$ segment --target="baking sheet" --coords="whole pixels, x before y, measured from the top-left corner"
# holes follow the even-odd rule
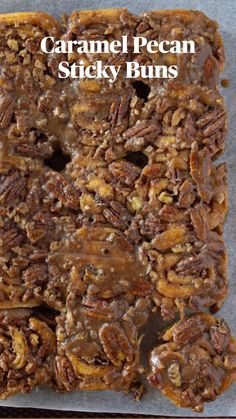
[[[229,118],[229,130],[226,150],[223,160],[227,160],[229,175],[229,202],[230,208],[225,229],[225,239],[229,256],[229,270],[228,268],[230,287],[229,296],[219,314],[228,321],[232,331],[236,335],[236,257],[235,253],[236,245],[236,131],[236,5],[236,0],[167,0],[146,0],[128,0],[100,0],[100,2],[89,0],[0,0],[0,13],[23,11],[44,11],[58,17],[62,14],[69,14],[72,10],[81,9],[128,7],[130,11],[137,14],[148,9],[178,8],[195,9],[201,10],[211,18],[216,19],[220,25],[220,30],[223,35],[226,52],[226,68],[222,78],[230,79],[230,87],[222,90],[228,110]],[[29,407],[78,411],[119,413],[147,414],[169,416],[196,416],[196,414],[186,409],[178,409],[156,390],[150,389],[140,402],[136,402],[129,396],[108,391],[100,392],[95,391],[87,392],[76,392],[68,394],[59,394],[47,389],[39,389],[31,394],[23,396],[17,396],[6,401],[0,401],[0,406]],[[198,414],[198,416],[236,416],[236,382],[225,394],[212,403],[206,405],[204,414]],[[149,332],[146,341],[150,343],[151,339],[155,340],[156,331],[154,326]]]

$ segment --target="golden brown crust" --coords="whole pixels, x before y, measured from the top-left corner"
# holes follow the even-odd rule
[[[226,164],[215,165],[214,160],[224,150],[227,122],[224,102],[217,89],[219,75],[224,63],[223,44],[215,23],[199,12],[181,10],[148,12],[137,18],[124,8],[75,12],[61,25],[48,15],[41,13],[26,13],[0,16],[1,67],[0,84],[0,248],[1,266],[0,306],[14,313],[14,307],[35,307],[33,312],[25,310],[27,319],[19,323],[27,337],[30,330],[45,328],[51,352],[44,358],[44,342],[36,358],[40,364],[45,358],[47,368],[40,367],[31,378],[29,390],[39,383],[49,382],[62,391],[108,389],[130,391],[143,369],[140,360],[140,328],[144,326],[153,309],[167,319],[173,319],[178,312],[184,320],[185,310],[198,311],[204,307],[219,307],[224,301],[227,291],[226,253],[222,235],[224,221],[227,211]],[[115,40],[126,34],[131,47],[133,35],[156,39],[193,39],[197,46],[197,55],[166,54],[163,64],[179,64],[180,77],[176,80],[129,80],[124,77],[125,61],[135,60],[142,64],[160,64],[160,56],[148,54],[144,47],[140,53],[100,54],[41,54],[40,43],[45,34],[58,37],[61,32],[63,40],[82,38]],[[57,66],[62,59],[76,64],[81,58],[89,65],[105,58],[106,64],[120,65],[121,69],[116,81],[59,79]],[[25,371],[22,365],[17,383],[2,389],[1,398],[26,390]],[[222,389],[236,378],[234,370],[221,383]],[[51,308],[45,312],[45,302]],[[9,365],[6,370],[14,376]]]
[[[114,9],[113,8],[109,9],[89,10],[82,10],[78,12],[73,12],[69,18],[73,20],[75,17],[79,18],[79,23],[82,25],[98,24],[113,24],[118,23],[116,22],[120,20],[120,16],[124,13],[129,13],[127,9],[125,8],[118,8]]]
[[[29,393],[36,385],[51,384],[53,377],[53,361],[56,349],[56,342],[55,335],[51,329],[46,324],[35,317],[32,311],[23,309],[13,309],[9,310],[0,310],[0,341],[1,345],[0,352],[0,363],[1,399],[5,399],[18,393]]]
[[[157,32],[160,39],[171,40],[175,39],[182,40],[194,40],[196,48],[196,54],[164,54],[164,57],[159,54],[148,54],[144,46],[141,56],[136,57],[138,61],[144,62],[160,63],[160,60],[164,64],[178,64],[179,76],[173,81],[168,81],[167,84],[174,86],[176,82],[180,82],[180,85],[189,84],[200,84],[214,88],[219,82],[219,74],[223,71],[225,60],[224,48],[222,38],[219,32],[217,23],[209,18],[201,12],[197,11],[177,9],[178,10],[155,10],[142,13],[141,21],[137,28],[137,31],[141,36],[145,36],[149,39],[155,38]],[[164,84],[151,79],[150,83],[155,89],[155,85]]]
[[[206,313],[198,313],[197,315],[189,317],[176,323],[164,333],[163,337],[164,343],[153,350],[151,355],[150,362],[152,370],[148,377],[150,384],[157,387],[174,402],[177,406],[191,408],[198,412],[203,410],[204,402],[208,402],[214,400],[220,394],[235,380],[236,370],[236,340],[231,336],[229,327],[224,320],[216,318]]]
[[[4,25],[8,26],[15,25],[15,26],[28,24],[30,25],[34,25],[39,27],[46,31],[52,32],[59,31],[60,26],[58,22],[51,16],[46,13],[40,12],[19,12],[15,13],[12,13],[0,14],[0,25]]]

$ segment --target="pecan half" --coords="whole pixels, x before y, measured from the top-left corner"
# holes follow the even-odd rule
[[[128,187],[133,186],[133,185],[135,181],[139,176],[141,172],[141,171],[135,164],[122,160],[121,161],[117,161],[110,164],[109,166],[109,170],[115,179],[116,179],[121,183]]]
[[[177,362],[173,362],[168,368],[168,375],[170,380],[176,387],[180,387],[182,383],[182,380],[180,372],[180,367],[178,363]]]
[[[25,187],[26,183],[26,182],[25,178],[21,176],[18,172],[15,172],[11,174],[5,177],[5,178],[0,186],[0,204],[9,204],[15,201],[21,194]]]
[[[103,210],[103,214],[107,221],[115,227],[121,230],[125,230],[128,226],[131,219],[131,216],[127,209],[121,204],[115,201],[111,201],[109,207]]]
[[[211,172],[212,168],[211,155],[210,151],[205,147],[199,151],[197,143],[194,143],[190,155],[190,172],[194,181],[196,184],[199,196],[206,202],[209,203],[213,195],[213,189],[211,183]]]
[[[46,281],[48,276],[47,271],[47,267],[45,264],[41,263],[36,263],[31,266],[25,271],[24,271],[22,276],[26,286],[30,288],[32,288],[36,286],[36,285],[40,285]]]
[[[153,142],[157,137],[160,132],[161,128],[159,123],[156,121],[143,121],[138,123],[134,126],[128,129],[124,132],[123,137],[126,141],[126,146],[127,150],[136,151],[140,150],[143,146],[147,143]]]
[[[220,130],[223,129],[226,123],[227,116],[225,111],[221,109],[212,111],[206,113],[201,116],[196,123],[197,127],[202,129],[203,127],[203,135],[206,137],[210,136],[215,133],[215,132]]]
[[[117,367],[121,367],[125,361],[132,362],[134,354],[134,351],[124,331],[120,326],[120,325],[115,323],[111,324],[106,323],[100,328],[99,333],[100,340],[103,346],[104,351],[109,360]]]
[[[191,317],[185,321],[181,321],[175,328],[173,334],[173,338],[176,343],[181,345],[192,342],[193,341],[200,336],[204,331],[206,327],[206,325],[204,324],[199,316],[194,316],[196,317]]]
[[[12,97],[10,95],[6,94],[6,95],[0,97],[0,128],[3,129],[7,128],[9,125],[13,114],[14,106],[14,101]]]
[[[117,316],[116,310],[106,301],[100,299],[96,299],[87,297],[84,297],[82,301],[83,309],[83,314],[87,317],[109,321],[110,320],[114,320]]]

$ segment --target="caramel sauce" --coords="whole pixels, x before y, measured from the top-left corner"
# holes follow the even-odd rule
[[[126,238],[116,230],[111,228],[89,227],[82,227],[69,239],[63,242],[56,251],[52,254],[52,258],[59,262],[58,265],[70,268],[74,266],[78,272],[85,271],[86,268],[95,273],[95,276],[91,275],[91,281],[99,282],[99,295],[108,290],[120,293],[129,289],[135,282],[143,280],[147,274],[147,267],[141,261],[137,252],[132,247]]]

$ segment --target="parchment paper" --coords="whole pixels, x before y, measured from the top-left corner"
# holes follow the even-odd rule
[[[0,13],[22,11],[44,11],[58,17],[62,14],[69,14],[72,10],[79,9],[107,8],[116,7],[128,7],[130,11],[137,14],[145,10],[172,8],[198,9],[206,13],[209,17],[217,20],[220,25],[220,30],[223,35],[226,52],[226,68],[222,78],[230,79],[230,87],[222,90],[228,110],[229,118],[229,130],[225,155],[221,160],[228,162],[229,203],[230,208],[225,229],[225,240],[228,248],[229,264],[228,270],[230,286],[228,299],[218,315],[222,316],[228,321],[232,331],[236,335],[236,219],[236,80],[236,0],[230,0],[146,0],[100,0],[100,2],[89,0],[0,0]],[[17,396],[6,401],[1,401],[0,406],[25,407],[30,407],[79,411],[96,412],[147,414],[170,416],[196,416],[196,414],[187,409],[178,409],[156,390],[149,389],[140,402],[136,402],[129,396],[108,391],[77,392],[66,394],[61,394],[45,389],[40,389],[31,394],[23,396]],[[197,416],[236,416],[236,382],[228,391],[214,402],[206,405],[204,413]],[[156,331],[154,325],[146,338],[149,349],[151,340],[155,343]]]

